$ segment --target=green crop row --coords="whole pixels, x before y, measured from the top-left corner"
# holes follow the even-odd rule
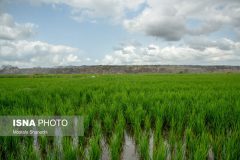
[[[140,74],[130,75],[63,75],[1,76],[0,81],[0,115],[82,115],[84,118],[84,137],[64,137],[60,138],[52,137],[38,137],[36,142],[33,137],[0,137],[0,157],[4,159],[83,159],[97,160],[102,158],[103,151],[102,140],[105,139],[108,150],[108,157],[113,160],[122,159],[122,155],[125,142],[124,136],[128,135],[133,139],[140,159],[152,159],[156,160],[165,159],[194,159],[199,160],[206,159],[233,160],[240,159],[240,74],[148,74],[144,75]],[[151,137],[153,137],[153,144],[150,144]]]

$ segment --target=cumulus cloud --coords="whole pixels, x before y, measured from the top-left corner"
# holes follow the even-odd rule
[[[12,65],[22,67],[48,66],[71,65],[75,65],[73,64],[79,65],[80,60],[79,55],[79,49],[63,45],[56,45],[50,44],[46,42],[36,41],[31,41],[25,40],[34,34],[35,25],[31,23],[21,24],[15,22],[11,15],[3,12],[0,16],[0,65]]]
[[[209,40],[208,37],[198,37],[196,38],[191,38],[187,40],[186,39],[186,44],[192,48],[203,51],[204,50],[207,48],[211,47],[215,47],[220,49],[223,50],[232,50],[237,43],[235,43],[235,42],[231,40],[226,38],[222,38],[217,40]]]
[[[149,65],[154,64],[182,64],[191,65],[195,64],[210,65],[217,65],[221,64],[230,65],[239,65],[240,57],[240,42],[235,42],[225,38],[219,45],[218,42],[211,42],[211,45],[207,45],[204,43],[198,44],[205,49],[200,49],[191,45],[177,46],[171,45],[173,46],[160,47],[157,45],[152,44],[148,46],[136,46],[132,45],[123,47],[122,49],[116,50],[111,54],[105,56],[101,63],[111,65],[130,65],[135,64],[140,65],[145,64]],[[221,43],[226,43],[228,48],[222,48]]]
[[[223,26],[229,25],[239,30],[240,14],[240,1],[234,0],[201,0],[203,1],[185,0],[180,1],[176,0],[164,0],[160,1],[156,0],[148,0],[147,3],[149,7],[145,9],[142,13],[132,19],[128,19],[124,20],[123,24],[125,28],[131,31],[139,31],[151,36],[158,37],[171,41],[175,41],[181,39],[185,35],[193,35],[191,36],[208,34],[214,32],[218,30]],[[191,24],[192,21],[196,22]]]
[[[79,49],[70,47],[69,46],[59,45],[54,45],[39,41],[25,41],[27,40],[12,41],[0,40],[0,64],[3,65],[12,65],[22,67],[27,67],[44,66],[46,67],[51,66],[72,65],[79,65],[80,61],[79,54]]]
[[[6,13],[2,13],[1,15],[0,13],[0,39],[9,40],[25,39],[31,36],[36,32],[34,30],[36,27],[37,26],[31,23],[20,24],[15,22],[14,21],[11,15],[10,15]]]
[[[137,31],[153,37],[158,37],[168,41],[177,41],[186,35],[196,36],[201,35],[206,35],[217,31],[223,27],[228,25],[232,27],[234,32],[239,33],[240,31],[240,0],[180,0],[130,0],[132,1],[124,0],[82,0],[78,1],[74,0],[24,0],[36,4],[50,4],[56,7],[57,6],[63,4],[69,6],[71,9],[71,16],[73,19],[81,22],[85,20],[95,23],[97,19],[104,20],[102,19],[112,20],[118,23],[122,23],[125,28],[130,31]],[[137,11],[135,16],[129,18],[128,13],[134,12]],[[144,10],[137,10],[144,4]],[[190,22],[194,21],[194,23]]]

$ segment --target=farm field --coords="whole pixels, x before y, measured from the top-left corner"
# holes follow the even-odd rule
[[[72,75],[0,75],[0,115],[36,115],[40,116],[47,115],[80,115],[84,117],[84,136],[78,137],[64,137],[60,138],[52,137],[0,137],[0,159],[17,159],[21,160],[30,159],[88,159],[93,160],[104,159],[130,159],[158,160],[165,159],[178,159],[201,160],[205,159],[236,160],[240,159],[240,74],[224,74],[124,74],[106,75],[94,74]]]

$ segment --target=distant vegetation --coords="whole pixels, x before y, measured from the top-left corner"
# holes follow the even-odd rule
[[[57,142],[56,137],[38,137],[37,140],[32,137],[0,137],[0,157],[3,159],[17,159],[21,160],[30,159],[90,159],[94,160],[101,159],[104,152],[102,142],[105,139],[109,158],[115,160],[122,157],[126,134],[130,136],[134,140],[136,147],[136,151],[141,159],[180,159],[199,160],[208,159],[235,160],[240,159],[240,74],[139,74],[105,75],[95,74],[87,75],[23,75],[19,78],[13,76],[9,78],[0,78],[0,115],[84,115],[84,136],[75,138],[71,137],[65,137]]]
[[[127,73],[181,73],[215,73],[213,72],[222,73],[227,73],[236,72],[240,73],[240,66],[211,66],[189,65],[118,65],[120,66],[114,65],[108,65],[86,66],[65,66],[61,67],[45,68],[38,67],[34,68],[20,68],[8,65],[6,66],[2,66],[0,69],[0,74],[111,74],[116,73],[120,74]]]

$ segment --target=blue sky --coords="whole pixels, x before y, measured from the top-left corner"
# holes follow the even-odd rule
[[[43,67],[69,65],[122,64],[173,64],[220,65],[240,65],[240,42],[239,44],[240,31],[239,14],[240,2],[233,0],[227,1],[207,0],[203,2],[195,3],[194,0],[183,0],[180,4],[175,0],[164,0],[160,2],[156,0],[137,0],[129,2],[124,0],[120,1],[103,0],[102,2],[95,0],[72,1],[58,0],[49,1],[41,0],[26,0],[11,2],[3,0],[0,15],[1,24],[0,25],[0,65],[13,65],[21,67],[34,67],[39,66]]]
[[[63,5],[57,6],[56,10],[50,5],[41,5],[33,6],[29,4],[23,3],[19,3],[21,4],[9,5],[7,9],[17,22],[22,23],[30,22],[38,25],[37,32],[33,39],[35,40],[46,41],[53,44],[61,44],[81,48],[81,50],[85,51],[91,56],[98,57],[103,56],[104,52],[110,52],[114,46],[120,42],[125,40],[131,38],[127,33],[121,26],[115,25],[111,25],[106,22],[99,21],[96,23],[85,21],[80,23],[70,18],[70,11],[69,7]]]

